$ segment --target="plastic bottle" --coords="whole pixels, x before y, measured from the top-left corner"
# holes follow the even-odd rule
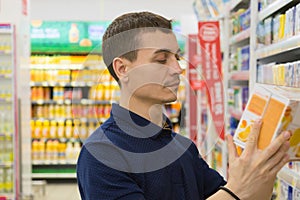
[[[58,138],[64,138],[65,136],[65,130],[64,121],[59,121],[58,123],[57,134]]]
[[[57,138],[57,124],[55,120],[52,120],[50,123],[49,137],[52,138],[52,139]]]
[[[42,126],[42,121],[38,120],[37,119],[35,127],[34,131],[35,129],[34,133],[34,137],[32,138],[39,139],[41,138]]]
[[[87,132],[88,134],[87,129],[86,122],[85,121],[81,121],[80,132],[79,131],[80,135],[81,140],[82,139],[86,139],[87,137]]]
[[[44,140],[40,140],[37,145],[38,145],[38,153],[37,151],[38,156],[38,160],[43,161],[45,161],[45,156],[46,158],[45,153],[45,142]]]
[[[35,131],[35,121],[34,120],[30,120],[30,127],[31,133],[31,137],[34,138],[34,137],[35,133],[34,135]]]
[[[49,137],[50,133],[49,135],[50,129],[50,124],[49,120],[45,120],[43,123],[42,134],[42,138],[49,138]]]
[[[66,152],[65,150],[66,154],[66,162],[69,163],[73,163],[74,159],[74,153],[73,146],[72,142],[67,142],[66,147]]]
[[[5,192],[9,193],[12,192],[13,188],[13,173],[12,168],[7,168],[5,171]]]
[[[46,143],[46,147],[45,158],[45,162],[49,163],[52,159],[53,157],[53,144],[52,140],[48,140]]]
[[[0,163],[3,163],[4,162],[5,152],[5,141],[3,136],[0,136]]]
[[[52,153],[53,157],[52,158],[52,162],[57,163],[58,161],[58,148],[59,144],[58,140],[54,140],[52,144]]]
[[[77,138],[81,137],[79,136],[80,128],[80,120],[76,119],[74,119],[73,135],[73,138],[77,139]]]
[[[66,123],[65,130],[65,134],[66,138],[72,138],[73,134],[72,120],[67,120]]]
[[[5,161],[8,162],[13,162],[13,143],[12,136],[8,135],[7,137],[6,135],[6,140],[5,142],[6,146],[5,150],[6,148],[5,153]]]
[[[69,31],[69,42],[72,43],[77,43],[79,40],[79,31],[77,25],[78,24],[73,23],[72,22],[71,27]]]
[[[38,159],[38,149],[39,149],[38,145],[38,141],[36,140],[35,139],[32,143],[32,159],[33,161],[37,161]]]

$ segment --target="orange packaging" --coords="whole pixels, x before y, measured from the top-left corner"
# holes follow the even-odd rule
[[[247,105],[234,136],[234,140],[237,145],[244,148],[246,142],[251,130],[251,126],[255,120],[260,119],[262,120],[262,125],[260,134],[258,140],[258,149],[265,149],[270,143],[273,140],[283,131],[288,130],[292,132],[293,134],[290,140],[290,146],[289,152],[291,160],[300,160],[300,94],[300,90],[296,88],[281,87],[272,85],[268,85],[256,84],[252,94],[250,97]]]

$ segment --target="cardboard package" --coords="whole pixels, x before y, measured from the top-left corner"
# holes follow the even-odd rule
[[[271,85],[256,84],[251,95],[234,136],[234,140],[237,145],[244,148],[246,142],[251,130],[251,126],[255,120],[260,119],[262,120],[262,125],[260,134],[258,140],[258,149],[265,149],[270,143],[274,139],[285,130],[290,130],[293,134],[290,140],[290,146],[289,152],[291,160],[300,160],[300,92],[299,88],[282,87]]]

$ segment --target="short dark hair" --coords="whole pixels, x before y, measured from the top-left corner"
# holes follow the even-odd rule
[[[120,82],[116,74],[113,69],[112,62],[115,57],[121,57],[125,58],[131,62],[137,60],[137,51],[135,47],[138,45],[138,34],[145,30],[149,32],[149,30],[144,28],[159,28],[168,30],[172,30],[172,21],[165,18],[159,15],[149,12],[136,12],[132,13],[128,13],[120,16],[113,21],[108,27],[105,32],[103,36],[102,50],[104,63],[106,64],[110,73],[117,82]],[[130,37],[122,37],[121,33],[132,30],[134,29],[138,31],[130,32]],[[158,29],[152,29],[153,31]]]

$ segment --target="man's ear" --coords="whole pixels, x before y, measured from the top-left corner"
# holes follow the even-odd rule
[[[114,58],[113,63],[113,68],[115,73],[119,79],[122,79],[125,75],[126,77],[126,73],[127,69],[125,63],[126,62],[125,59],[119,57],[115,57],[117,58]]]

